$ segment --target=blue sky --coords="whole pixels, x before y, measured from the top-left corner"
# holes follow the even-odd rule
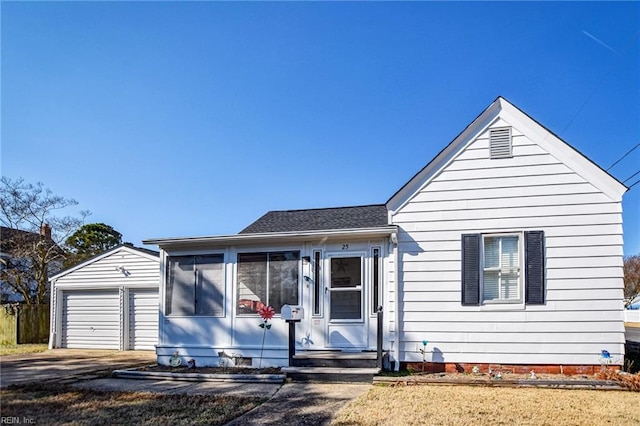
[[[268,210],[275,210],[383,203],[501,94],[605,169],[640,142],[640,3],[543,3],[359,2],[341,3],[111,2],[1,2],[2,65],[2,175],[42,183],[57,193],[80,201],[75,211],[92,210],[89,222],[108,223],[136,245],[146,238],[236,233]],[[640,183],[624,196],[625,255],[640,253]],[[640,169],[640,147],[609,171],[622,182]]]

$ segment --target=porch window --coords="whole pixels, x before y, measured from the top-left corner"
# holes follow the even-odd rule
[[[300,251],[281,251],[283,252],[255,253],[238,253],[237,272],[237,308],[239,314],[256,314],[261,307],[272,306],[276,313],[280,313],[282,305],[289,304],[298,304],[299,261],[300,257]]]
[[[190,316],[196,315],[209,316],[224,316],[224,293],[225,289],[224,278],[224,259],[222,253],[213,255],[185,256],[168,256],[167,262],[166,314]]]

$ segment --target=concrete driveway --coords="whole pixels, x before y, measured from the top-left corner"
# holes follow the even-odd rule
[[[20,384],[32,382],[54,381],[58,382],[73,381],[81,377],[85,379],[92,377],[98,377],[103,373],[109,370],[152,364],[156,363],[156,356],[154,351],[125,351],[103,350],[67,349],[56,349],[38,353],[0,356],[0,388],[4,388],[12,384]]]

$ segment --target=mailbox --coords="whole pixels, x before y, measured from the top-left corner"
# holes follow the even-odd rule
[[[302,306],[296,305],[283,305],[281,309],[281,319],[288,321],[301,321],[304,317],[304,310]]]

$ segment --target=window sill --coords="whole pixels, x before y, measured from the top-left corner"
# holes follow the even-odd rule
[[[169,319],[188,318],[224,318],[227,316],[225,315],[208,315],[204,314],[198,315],[178,315],[170,314],[165,316],[165,319]]]
[[[525,310],[525,306],[524,302],[519,301],[517,302],[508,302],[488,303],[484,303],[480,305],[480,311],[520,311]]]

